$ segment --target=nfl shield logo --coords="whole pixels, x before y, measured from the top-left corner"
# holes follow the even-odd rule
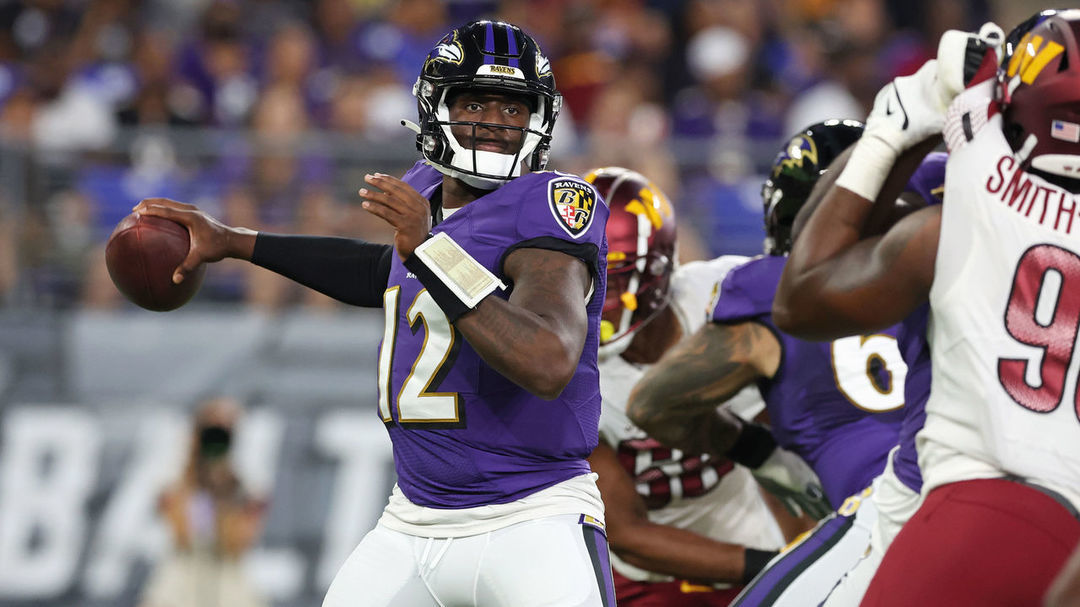
[[[558,223],[571,237],[576,238],[587,231],[592,219],[596,196],[595,192],[591,186],[583,182],[572,179],[556,179],[549,182],[549,206]]]

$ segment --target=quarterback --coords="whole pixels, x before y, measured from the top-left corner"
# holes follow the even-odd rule
[[[381,519],[345,562],[326,595],[326,607],[421,605],[615,605],[600,495],[586,459],[597,444],[600,397],[596,356],[605,286],[605,204],[590,184],[572,175],[544,171],[552,132],[561,104],[549,62],[531,37],[507,22],[477,21],[451,31],[429,52],[414,87],[420,121],[401,121],[413,130],[422,159],[400,179],[382,174],[369,175],[361,192],[363,207],[396,229],[393,247],[346,239],[262,234],[221,225],[189,205],[159,200],[142,201],[137,210],[183,222],[192,233],[192,250],[178,271],[178,280],[200,263],[228,257],[247,259],[350,304],[384,308],[385,323],[378,364],[378,395],[367,401],[385,424],[393,445],[397,482]]]

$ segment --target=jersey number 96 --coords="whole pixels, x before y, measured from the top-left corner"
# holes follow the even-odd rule
[[[1025,408],[1044,413],[1054,411],[1062,401],[1066,380],[1080,326],[1080,255],[1054,245],[1042,244],[1029,248],[1021,257],[1017,267],[1005,314],[1005,327],[1009,335],[1021,343],[1043,350],[1040,362],[1027,359],[998,358],[998,374],[1000,383],[1013,400]],[[1029,365],[1037,364],[1038,385],[1028,383]],[[1075,407],[1080,416],[1080,394],[1074,390]]]

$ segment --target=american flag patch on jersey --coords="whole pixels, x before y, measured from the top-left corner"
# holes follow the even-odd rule
[[[1051,137],[1057,139],[1073,143],[1080,142],[1080,125],[1070,122],[1059,120],[1053,120],[1051,128]]]

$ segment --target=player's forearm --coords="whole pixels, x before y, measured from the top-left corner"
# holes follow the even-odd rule
[[[237,235],[238,243],[235,248],[241,255],[249,240],[251,249],[247,256],[252,263],[268,269],[344,303],[367,307],[381,307],[383,294],[387,286],[393,250],[389,245],[368,243],[361,240],[329,237],[260,233],[256,236]]]
[[[741,426],[736,419],[716,410],[717,406],[754,381],[761,373],[749,360],[755,347],[753,334],[738,327],[725,327],[709,324],[698,332],[674,346],[645,374],[632,391],[628,401],[628,413],[634,423],[666,445],[694,453],[708,453],[721,456],[733,445]]]
[[[650,435],[665,445],[690,453],[705,454],[723,457],[736,441],[741,427],[737,419],[715,408],[733,394],[716,394],[710,388],[680,390],[679,373],[672,372],[651,378],[647,375],[639,383],[630,397],[628,411],[632,421]]]
[[[650,417],[644,418],[634,417],[634,422],[651,436],[666,446],[690,453],[706,454],[723,459],[737,441],[742,426],[728,414],[714,410],[722,401],[712,401],[702,405],[692,403],[687,405],[693,412],[682,414],[677,411],[682,403],[674,403],[672,407],[658,410]]]
[[[807,339],[831,339],[856,331],[877,328],[879,324],[864,303],[866,299],[856,296],[858,289],[880,290],[893,288],[886,264],[878,263],[882,257],[890,257],[889,251],[876,250],[880,237],[902,214],[896,212],[896,199],[922,159],[939,143],[940,138],[930,138],[906,152],[896,162],[874,202],[843,187],[830,187],[797,236],[777,289],[772,311],[773,319],[780,329]]]
[[[552,328],[553,319],[546,318],[497,297],[488,296],[473,310],[456,321],[456,326],[480,357],[495,370],[534,395],[547,399],[555,399],[572,379],[580,359],[584,340],[567,339],[565,334]]]
[[[846,189],[835,187],[829,190],[821,205],[811,217],[795,242],[779,283],[773,305],[772,316],[778,327],[785,331],[792,331],[819,320],[818,301],[826,290],[829,280],[839,262],[836,258],[859,241],[861,228],[872,207],[869,201]]]
[[[650,523],[644,523],[627,530],[624,538],[612,533],[611,549],[619,558],[635,567],[683,579],[709,583],[743,583],[747,573],[747,552],[744,546],[717,541],[683,529]],[[758,569],[755,565],[751,564],[751,569]]]
[[[547,399],[555,399],[572,379],[580,361],[588,329],[588,319],[584,300],[590,283],[588,266],[579,259],[557,251],[532,248],[521,248],[508,255],[504,263],[505,274],[513,285],[509,301],[489,295],[472,310],[456,319],[455,325],[487,364],[498,372],[534,395]]]

